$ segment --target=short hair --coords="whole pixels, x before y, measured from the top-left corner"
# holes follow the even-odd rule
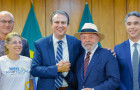
[[[124,21],[125,21],[126,24],[127,19],[129,16],[133,16],[140,17],[140,13],[136,12],[138,11],[132,11],[134,12],[129,12],[126,16]]]
[[[51,16],[51,20],[50,18],[51,24],[53,21],[53,17],[57,14],[61,14],[67,17],[67,24],[69,24],[70,18],[69,20],[69,15],[67,14],[68,13],[63,10],[56,10],[56,12],[55,10]]]
[[[4,53],[5,55],[9,54],[9,51],[7,47],[6,48],[6,44],[7,44],[11,41],[12,37],[17,36],[15,37],[20,37],[22,41],[22,38],[21,37],[18,33],[14,32],[10,32],[12,33],[7,34],[5,41],[4,49]]]
[[[12,18],[14,22],[14,16],[12,15],[13,14],[8,11],[0,11],[0,15],[10,15]]]

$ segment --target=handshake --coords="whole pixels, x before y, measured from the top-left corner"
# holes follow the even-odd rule
[[[60,61],[56,64],[58,72],[68,72],[70,69],[70,65],[71,65],[69,61],[64,61],[62,60]]]

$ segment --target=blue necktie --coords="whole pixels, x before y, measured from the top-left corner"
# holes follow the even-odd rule
[[[57,42],[58,44],[56,56],[56,63],[58,63],[61,59],[62,61],[63,54],[63,50],[62,46],[63,40],[62,42],[61,40]],[[55,84],[56,88],[57,88],[61,87],[63,82],[62,73],[58,73],[58,78],[55,79]]]
[[[139,66],[139,62],[138,61],[139,57],[137,47],[137,43],[136,43],[132,46],[134,46],[134,49],[132,61],[133,75],[133,90],[139,90],[138,76]]]

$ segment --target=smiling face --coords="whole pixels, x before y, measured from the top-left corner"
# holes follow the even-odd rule
[[[66,16],[62,14],[56,14],[52,19],[52,26],[51,24],[53,31],[53,33],[56,38],[60,40],[65,36],[67,29],[68,26],[67,21],[68,21]]]
[[[22,41],[20,37],[14,36],[13,36],[10,41],[6,44],[6,46],[9,52],[8,54],[19,55],[21,53],[22,49]]]
[[[129,16],[126,21],[126,23],[127,33],[128,33],[131,40],[134,41],[138,41],[140,38],[140,17],[134,16]]]
[[[14,26],[14,22],[12,17],[10,15],[6,14],[0,14],[0,34],[6,35],[12,31]]]
[[[99,41],[99,36],[95,34],[91,34],[85,33],[86,34],[81,34],[80,37],[80,39],[82,43],[83,48],[87,51],[92,51],[98,43]]]

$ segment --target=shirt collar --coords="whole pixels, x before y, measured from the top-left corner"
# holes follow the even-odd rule
[[[54,35],[53,33],[53,41],[55,45],[59,40],[54,36]],[[66,43],[66,34],[63,39],[62,37],[63,44],[64,43]]]
[[[133,41],[129,39],[130,44],[131,48],[135,42],[133,42]],[[140,45],[140,41],[139,39],[136,43],[139,45]]]

